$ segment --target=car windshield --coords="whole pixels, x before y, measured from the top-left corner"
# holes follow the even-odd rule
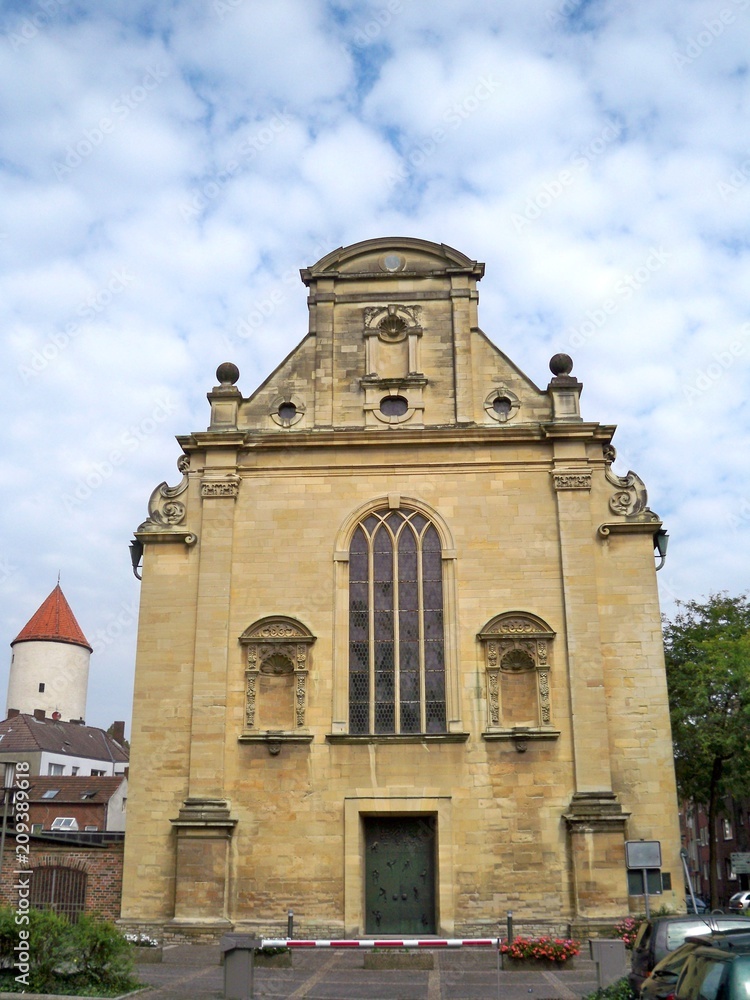
[[[691,943],[686,943],[670,954],[657,964],[653,971],[653,977],[665,976],[676,977],[681,970],[687,958],[695,949],[696,945]]]
[[[717,1000],[727,967],[729,963],[706,956],[696,955],[689,959],[679,980],[675,991],[677,996],[691,1000]]]
[[[707,932],[708,927],[708,923],[702,920],[697,920],[693,921],[680,921],[667,924],[666,945],[667,951],[673,951],[685,942],[686,937]]]
[[[730,994],[731,1000],[750,1000],[750,955],[745,955],[736,958],[732,965],[730,977]]]

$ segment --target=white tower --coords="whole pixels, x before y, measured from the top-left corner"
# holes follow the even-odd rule
[[[25,714],[33,714],[37,709],[63,721],[85,719],[90,656],[92,649],[79,626],[58,582],[55,588],[11,644],[13,651],[9,677],[6,716],[13,708]]]

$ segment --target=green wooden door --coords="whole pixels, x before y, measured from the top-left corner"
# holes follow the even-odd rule
[[[365,817],[366,915],[365,926],[367,934],[382,935],[421,936],[435,933],[435,819],[430,816],[394,816],[390,817]]]

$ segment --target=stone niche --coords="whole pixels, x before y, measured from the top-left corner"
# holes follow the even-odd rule
[[[483,648],[486,685],[487,725],[482,737],[488,740],[514,740],[518,751],[525,752],[529,740],[556,739],[560,732],[553,727],[549,675],[552,664],[552,645],[555,634],[543,620],[527,612],[508,612],[496,616],[487,623],[477,637]]]
[[[310,649],[316,638],[300,621],[287,616],[270,616],[257,621],[246,629],[238,639],[246,652],[245,673],[245,715],[243,731],[239,738],[241,742],[267,742],[271,753],[278,753],[283,741],[310,742],[313,737],[308,733],[306,716],[308,677],[310,666]]]

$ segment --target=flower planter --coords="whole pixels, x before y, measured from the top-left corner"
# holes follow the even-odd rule
[[[502,959],[502,967],[504,971],[561,971],[565,969],[572,969],[576,967],[575,958],[570,958],[564,961],[556,961],[551,959],[537,958],[531,958],[515,959],[503,954]]]
[[[163,962],[163,949],[161,946],[155,947],[143,947],[133,946],[132,951],[133,960],[137,964],[157,964]]]

